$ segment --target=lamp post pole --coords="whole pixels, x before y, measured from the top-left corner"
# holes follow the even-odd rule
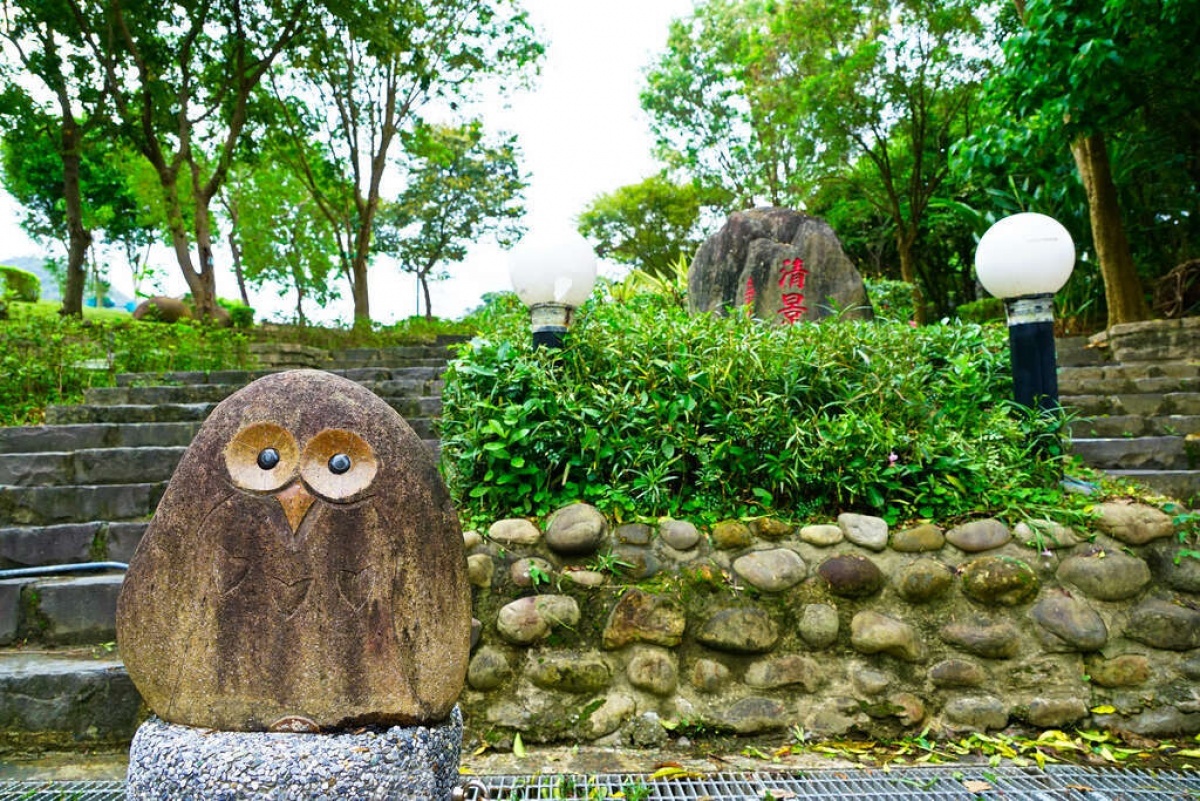
[[[1013,378],[1014,400],[1027,408],[1047,411],[1058,409],[1058,394],[1056,352],[1054,338],[1053,298],[1049,293],[1033,296],[1005,300]]]

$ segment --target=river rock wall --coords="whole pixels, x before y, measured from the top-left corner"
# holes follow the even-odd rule
[[[498,520],[488,531],[464,534],[476,621],[466,689],[460,700],[472,730],[499,738],[519,733],[526,742],[562,741],[658,745],[674,732],[725,730],[750,735],[797,727],[814,736],[891,736],[926,729],[948,735],[1005,728],[1096,727],[1158,735],[1200,732],[1200,559],[1187,555],[1169,515],[1148,505],[1106,502],[1087,531],[1052,524],[1007,526],[990,518],[945,528],[933,524],[893,530],[880,518],[845,513],[831,524],[797,527],[772,519],[723,522],[705,530],[681,520],[614,525],[584,503],[562,508],[540,526],[525,519]]]

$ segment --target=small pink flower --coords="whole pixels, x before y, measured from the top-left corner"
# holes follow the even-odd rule
[[[918,328],[918,324],[916,320],[910,320],[909,323],[910,327],[914,328]]]
[[[889,467],[893,466],[897,462],[899,458],[897,454],[894,451],[889,453],[888,459],[888,463]]]

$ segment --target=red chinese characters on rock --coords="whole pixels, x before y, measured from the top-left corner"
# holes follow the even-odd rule
[[[746,281],[744,305],[748,306],[752,308],[754,306],[756,298],[756,288],[755,288],[752,275],[746,279]]]
[[[809,271],[805,268],[803,260],[799,258],[783,260],[779,275],[778,286],[783,290],[782,297],[783,306],[777,312],[789,324],[793,324],[808,312],[807,308],[804,304],[805,297],[802,291]]]

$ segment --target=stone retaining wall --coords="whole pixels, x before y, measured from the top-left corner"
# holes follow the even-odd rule
[[[527,742],[564,741],[657,745],[673,732],[703,729],[758,734],[795,726],[817,736],[888,736],[930,728],[934,733],[1082,725],[1159,735],[1200,732],[1200,559],[1184,555],[1170,517],[1148,505],[1101,504],[1092,531],[1074,531],[1052,524],[1010,530],[997,520],[981,519],[945,530],[933,524],[893,531],[879,518],[843,514],[835,524],[796,527],[770,519],[724,522],[704,531],[685,521],[614,526],[583,503],[561,509],[540,528],[521,518],[499,521],[486,534],[465,534],[477,624],[467,686],[460,700],[472,729],[502,738],[518,731]]]

